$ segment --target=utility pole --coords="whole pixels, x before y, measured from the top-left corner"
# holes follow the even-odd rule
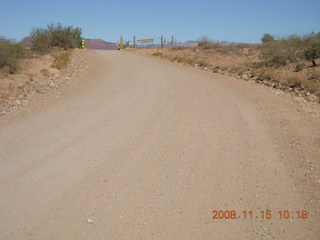
[[[174,36],[172,34],[171,41],[171,45],[173,48],[174,44]]]

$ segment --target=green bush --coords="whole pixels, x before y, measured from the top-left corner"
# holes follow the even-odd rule
[[[305,36],[304,42],[305,44],[305,50],[304,55],[307,60],[312,61],[314,67],[316,64],[315,59],[320,58],[320,39],[319,35],[316,35],[313,33],[310,34]]]
[[[282,42],[278,41],[274,41],[266,44],[265,45],[261,50],[261,57],[264,62],[266,66],[281,66],[285,65],[286,61],[288,58],[288,54]]]
[[[81,46],[82,36],[81,38],[82,30],[79,28],[75,28],[70,26],[64,27],[59,23],[57,24],[51,24],[47,25],[47,28],[36,28],[31,32],[32,44],[32,50],[43,52],[47,52],[54,48],[62,49],[67,50],[67,49],[80,48]]]
[[[18,67],[18,59],[26,56],[27,55],[27,51],[25,47],[25,46],[20,43],[16,43],[15,41],[1,37],[0,40],[0,69],[5,68],[3,67],[8,67],[10,73],[14,73],[17,71]]]
[[[266,43],[271,42],[275,40],[274,36],[268,33],[266,33],[266,35],[265,33],[261,39],[261,42],[264,43]]]
[[[320,40],[318,36],[313,33],[302,36],[293,35],[280,39],[268,42],[263,45],[261,49],[261,56],[266,66],[273,66],[277,67],[283,65],[284,65],[288,62],[297,63],[302,60],[306,59],[312,61],[315,66],[315,59],[320,57]]]
[[[52,46],[52,40],[50,32],[46,29],[38,28],[36,29],[34,29],[31,34],[32,40],[32,45],[31,49],[35,51],[43,52],[47,52]]]

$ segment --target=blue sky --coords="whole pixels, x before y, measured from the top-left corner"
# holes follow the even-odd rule
[[[172,0],[123,0],[119,1],[85,0],[70,1],[64,0],[0,0],[0,36],[20,40],[25,36],[29,35],[33,27],[45,26],[49,23],[60,23],[82,28],[84,38],[101,38],[107,41],[116,42],[122,34],[127,41],[136,35],[138,39],[159,37],[162,33],[168,38],[173,34],[178,41],[196,40],[203,36],[207,36],[214,40],[251,43],[259,42],[263,33],[270,33],[279,37],[294,34],[304,34],[312,31],[320,32],[320,0],[199,0],[186,0],[182,1]]]

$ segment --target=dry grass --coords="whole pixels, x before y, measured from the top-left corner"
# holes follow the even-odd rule
[[[276,79],[275,73],[274,69],[273,69],[264,68],[260,70],[258,76],[259,79],[264,80],[269,80],[269,81],[273,79]]]
[[[41,74],[47,78],[50,76],[50,72],[46,69],[42,69],[40,72]]]
[[[68,52],[64,52],[59,54],[53,54],[54,60],[52,65],[50,66],[53,68],[55,68],[61,70],[66,68],[68,64],[70,59],[71,53],[69,50]]]
[[[154,53],[151,55],[161,57],[162,55],[162,53],[158,51]]]

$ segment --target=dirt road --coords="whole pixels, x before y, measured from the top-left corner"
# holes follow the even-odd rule
[[[320,239],[320,220],[319,216],[320,184],[319,164],[320,160],[320,117],[302,107],[290,96],[278,94],[270,90],[251,83],[197,70],[126,52],[107,51],[93,52],[99,64],[95,72],[87,79],[86,86],[30,114],[8,123],[0,122],[0,239],[60,239],[171,239],[211,239]],[[235,211],[237,219],[212,219],[214,210]],[[280,211],[288,210],[290,215],[288,219],[280,219]],[[227,213],[221,217],[230,217]]]

